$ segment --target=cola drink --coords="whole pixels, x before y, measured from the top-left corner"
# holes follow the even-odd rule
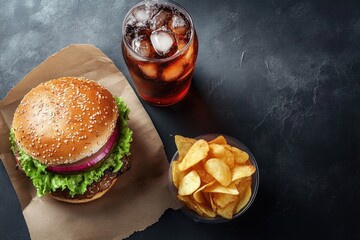
[[[139,96],[151,104],[159,106],[167,106],[178,102],[186,95],[190,87],[197,56],[198,52],[198,40],[191,17],[184,8],[174,2],[156,1],[150,1],[146,0],[135,5],[127,14],[124,20],[122,34],[122,53],[132,79]]]

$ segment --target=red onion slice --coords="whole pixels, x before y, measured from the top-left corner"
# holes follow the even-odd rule
[[[96,153],[77,162],[70,164],[65,164],[53,166],[48,166],[46,170],[57,173],[67,173],[83,171],[95,165],[107,156],[113,147],[115,143],[118,136],[118,126],[116,126],[112,134],[106,144]]]

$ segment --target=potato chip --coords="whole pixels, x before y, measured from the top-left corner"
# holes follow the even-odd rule
[[[216,213],[208,206],[204,204],[197,203],[191,196],[184,196],[178,195],[178,199],[182,202],[190,209],[191,209],[201,216],[214,217],[216,216]]]
[[[247,187],[251,185],[252,181],[252,180],[251,176],[247,176],[249,177],[245,177],[238,180],[234,181],[235,184],[237,189],[238,189],[239,193],[243,193]]]
[[[209,140],[209,144],[214,143],[218,144],[223,145],[227,144],[227,142],[224,136],[220,135],[214,139],[210,141]]]
[[[189,143],[194,144],[197,140],[193,138],[189,138],[185,137],[185,138]]]
[[[213,193],[209,193],[202,191],[204,198],[206,201],[207,205],[211,204],[210,203],[210,194],[211,194]]]
[[[181,171],[185,171],[199,162],[207,156],[209,150],[209,146],[207,142],[205,140],[199,139],[201,140],[196,141],[190,148],[178,166],[179,170]]]
[[[204,166],[206,171],[212,176],[219,182],[224,186],[228,186],[231,182],[231,180],[232,176],[229,168],[227,164],[221,160],[217,158],[212,158],[208,160],[207,160]]]
[[[227,145],[229,150],[233,153],[234,156],[234,160],[236,164],[242,164],[249,160],[249,156],[248,153],[237,148],[229,145]]]
[[[185,206],[194,211],[198,214],[202,216],[205,214],[198,208],[196,203],[195,202],[191,197],[192,196],[185,196],[179,195],[177,196],[178,198]]]
[[[232,183],[228,186],[226,187],[221,184],[217,182],[216,182],[210,186],[207,187],[202,191],[207,192],[218,193],[222,193],[234,195],[238,195],[239,193],[239,192],[234,183]]]
[[[197,207],[203,212],[205,216],[210,217],[216,217],[216,212],[213,211],[212,208],[211,208],[208,206],[204,204],[198,204]]]
[[[178,161],[182,162],[181,161],[184,157],[192,145],[194,144],[195,140],[193,141],[189,139],[191,138],[187,138],[179,135],[175,135],[175,143],[177,147],[178,151],[178,155],[179,155]]]
[[[242,198],[240,198],[235,209],[235,213],[237,213],[246,206],[246,205],[249,201],[252,193],[251,187],[252,186],[248,185],[245,190],[243,194],[242,193]]]
[[[213,193],[209,192],[208,195],[209,195],[210,205],[211,206],[213,211],[217,212],[217,207],[215,203],[214,202],[213,197]]]
[[[201,203],[206,203],[207,201],[206,197],[205,197],[203,192],[201,191],[205,188],[209,186],[210,186],[216,182],[214,181],[212,182],[210,182],[202,186],[196,190],[193,194],[193,198],[194,198],[196,202]]]
[[[213,193],[213,199],[215,204],[221,208],[223,208],[230,203],[234,201],[238,200],[238,195],[234,195],[221,193]]]
[[[237,206],[237,201],[232,201],[234,202],[231,202],[222,208],[223,207],[218,207],[217,209],[217,213],[221,216],[227,219],[231,219],[233,217],[234,211]]]
[[[198,203],[206,203],[206,200],[204,195],[202,191],[200,191],[196,190],[193,194],[192,197],[193,195],[194,200]]]
[[[178,168],[179,161],[173,161],[171,165],[172,175],[173,184],[174,184],[177,189],[179,186],[180,181],[186,174],[186,172],[182,171],[181,172]]]
[[[230,181],[234,181],[237,180],[241,178],[250,176],[255,172],[256,168],[254,166],[250,165],[235,165],[233,169],[231,170],[232,180]]]
[[[178,194],[181,195],[189,195],[191,194],[199,188],[201,184],[201,180],[195,169],[184,176],[180,181],[178,190]]]
[[[196,169],[196,170],[200,177],[202,182],[207,183],[213,182],[215,180],[213,176],[212,176],[207,172],[205,171],[207,170],[201,169]]]
[[[230,150],[223,146],[215,143],[211,143],[213,144],[209,144],[209,153],[210,157],[217,158],[221,159],[222,160],[227,164],[229,168],[232,168],[234,165],[234,156]]]

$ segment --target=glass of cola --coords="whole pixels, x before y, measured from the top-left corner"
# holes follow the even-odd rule
[[[146,101],[157,106],[168,106],[176,103],[182,99],[187,93],[190,87],[198,52],[198,41],[193,22],[187,11],[181,6],[175,2],[156,0],[145,0],[132,7],[124,19],[122,30],[122,53],[138,95]]]

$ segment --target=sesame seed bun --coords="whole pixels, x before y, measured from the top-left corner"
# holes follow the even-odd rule
[[[116,126],[118,115],[117,105],[111,93],[96,82],[84,78],[66,77],[51,80],[41,84],[31,90],[22,100],[15,112],[13,122],[13,127],[16,143],[29,155],[43,163],[49,165],[54,165],[74,163],[99,151],[109,139]]]

